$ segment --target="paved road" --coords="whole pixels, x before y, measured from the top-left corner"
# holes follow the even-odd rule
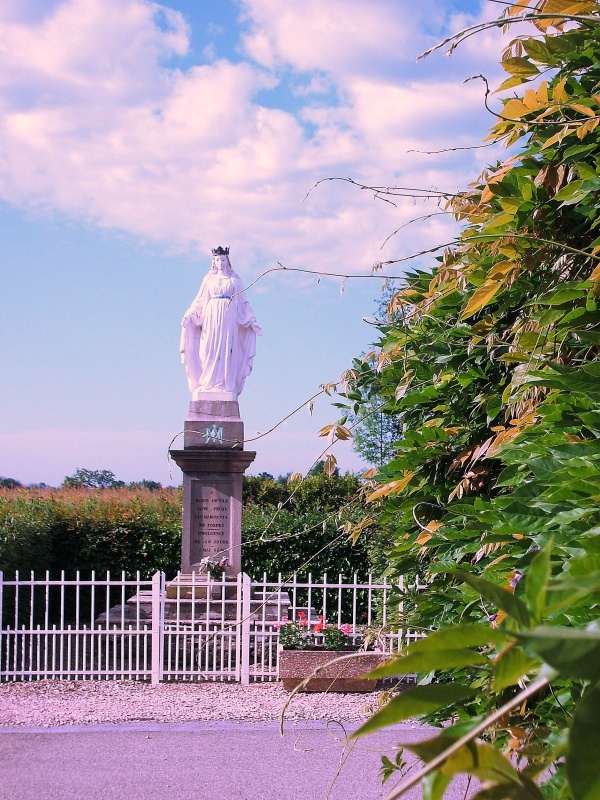
[[[211,800],[322,800],[329,796],[330,800],[377,800],[390,791],[392,783],[382,788],[378,773],[381,753],[390,753],[396,741],[425,738],[432,733],[408,724],[363,738],[350,751],[344,747],[342,729],[315,722],[287,724],[283,739],[275,723],[188,723],[170,724],[149,722],[123,725],[92,725],[55,728],[0,728],[0,797],[7,800]],[[465,787],[458,784],[448,800],[463,800]],[[406,797],[410,800],[421,800],[421,790],[417,787]]]

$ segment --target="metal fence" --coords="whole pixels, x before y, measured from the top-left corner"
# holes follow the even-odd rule
[[[95,679],[125,679],[159,681],[272,681],[278,679],[279,629],[286,621],[303,619],[310,626],[322,619],[333,625],[344,625],[351,640],[360,644],[367,630],[379,629],[378,646],[385,652],[396,651],[421,634],[401,627],[403,604],[408,594],[426,588],[417,583],[405,587],[403,579],[395,583],[343,578],[314,580],[310,575],[303,581],[299,577],[253,580],[246,575],[216,580],[180,575],[168,583],[161,572],[148,579],[110,576],[68,579],[64,575],[58,580],[16,574],[13,580],[5,580],[0,571],[0,681],[52,679],[86,680]]]

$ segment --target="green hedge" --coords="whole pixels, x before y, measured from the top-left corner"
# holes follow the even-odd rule
[[[35,490],[16,489],[0,491],[0,567],[8,576],[15,571],[43,573],[47,570],[56,578],[63,569],[67,577],[73,577],[78,569],[84,576],[93,570],[102,575],[107,571],[132,574],[139,570],[143,577],[148,577],[158,569],[174,574],[179,566],[181,527],[181,495],[179,490],[169,489],[158,491],[119,489],[90,490],[86,489]]]
[[[144,489],[35,489],[0,489],[0,569],[10,578],[16,570],[28,574],[32,569],[41,577],[47,570],[54,579],[64,570],[68,579],[78,571],[85,577],[93,570],[101,576],[108,570],[115,574],[140,572],[143,577],[149,577],[157,570],[163,570],[171,578],[180,567],[181,527],[181,489],[150,490]],[[243,544],[243,569],[256,579],[266,572],[271,577],[292,572],[351,576],[355,572],[364,575],[369,571],[369,544],[361,540],[353,547],[339,529],[343,522],[358,516],[357,509],[343,510],[343,506],[356,496],[359,480],[351,475],[329,477],[318,475],[301,482],[284,483],[265,477],[246,477],[244,484]]]

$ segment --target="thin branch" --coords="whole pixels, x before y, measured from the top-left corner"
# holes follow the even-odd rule
[[[431,155],[429,154],[440,154],[450,152],[471,150],[482,149],[495,146],[497,142],[490,142],[485,144],[466,146],[460,146],[444,148],[437,150],[430,150],[428,151],[416,149],[410,149],[405,152]]]
[[[401,196],[416,199],[449,198],[458,196],[455,193],[439,191],[433,189],[427,190],[419,188],[403,187],[394,187],[372,186],[360,183],[351,178],[335,177],[328,177],[317,181],[311,188],[304,197],[303,202],[307,199],[312,192],[322,183],[330,181],[339,181],[346,182],[362,190],[374,192],[376,195],[387,194],[391,196]]]
[[[521,234],[513,232],[458,237],[451,240],[400,258],[387,260],[375,263],[373,268],[378,269],[389,265],[407,262],[452,246],[458,247],[466,242],[482,240],[490,241],[500,238],[514,238],[543,243],[560,248],[565,251],[585,257],[600,262],[600,256],[591,254],[583,250],[571,247],[560,242],[539,237],[532,234]],[[304,273],[321,277],[331,277],[346,279],[385,278],[391,280],[404,280],[405,275],[384,275],[374,272],[362,274],[333,273],[305,268],[289,267],[283,266],[279,261],[277,266],[264,271],[241,291],[245,291],[258,283],[262,278],[271,273],[280,271]]]
[[[468,27],[446,38],[431,48],[430,48],[418,56],[417,60],[422,59],[451,43],[453,43],[449,52],[451,52],[468,38],[483,31],[496,28],[503,28],[509,25],[517,24],[526,21],[531,21],[547,19],[553,20],[558,19],[569,21],[593,23],[592,27],[598,25],[598,17],[591,15],[573,15],[561,13],[547,14],[533,13],[529,13],[476,24]]]
[[[412,219],[400,226],[386,237],[380,248],[382,250],[389,240],[392,238],[401,230],[416,222],[425,221],[433,217],[438,216],[442,216],[451,215],[454,213],[451,211],[437,211],[429,214],[416,217]]]

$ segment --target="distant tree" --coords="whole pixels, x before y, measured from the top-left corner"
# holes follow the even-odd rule
[[[132,482],[127,485],[129,489],[145,489],[151,491],[157,491],[163,488],[160,482],[144,479],[136,482]]]
[[[20,487],[23,485],[17,480],[12,478],[0,477],[0,488],[6,488],[11,489]]]
[[[120,488],[125,486],[125,482],[117,480],[113,472],[109,470],[90,470],[82,468],[78,468],[72,476],[66,476],[61,487],[68,488]]]
[[[361,412],[359,416],[348,414],[348,422],[355,424],[353,442],[353,449],[359,456],[372,465],[381,466],[392,459],[396,450],[398,441],[402,438],[402,426],[399,415],[395,415],[389,411],[389,407],[380,396],[375,396],[361,404]]]

